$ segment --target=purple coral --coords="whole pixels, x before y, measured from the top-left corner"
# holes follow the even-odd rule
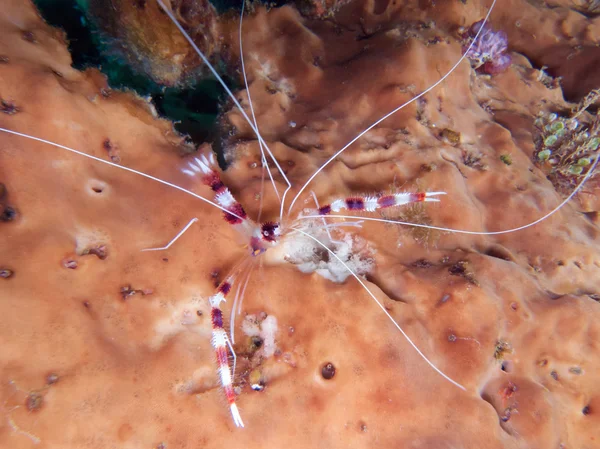
[[[470,61],[472,66],[480,72],[492,75],[505,71],[511,65],[511,56],[507,53],[508,47],[508,39],[505,31],[493,31],[489,25],[482,20],[471,25],[465,34],[466,43],[464,47],[463,51],[467,51],[466,56]],[[469,49],[471,42],[473,43]]]

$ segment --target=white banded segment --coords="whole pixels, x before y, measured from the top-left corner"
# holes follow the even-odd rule
[[[194,157],[193,161],[188,162],[187,167],[189,168],[183,168],[182,172],[190,176],[194,176],[198,173],[202,173],[206,175],[210,174],[214,169],[216,161],[215,161],[213,153],[210,153],[208,157],[202,155],[199,157]]]
[[[327,215],[333,212],[338,212],[344,209],[352,211],[361,211],[372,212],[381,209],[419,202],[437,202],[441,201],[436,196],[443,195],[447,192],[438,192],[401,193],[377,196],[366,196],[364,197],[358,196],[335,200],[331,204],[323,206],[318,209],[320,215]]]
[[[213,190],[216,203],[225,211],[224,217],[227,222],[233,225],[244,224],[247,231],[252,232],[256,225],[249,220],[245,211],[241,204],[236,200],[231,192],[222,181],[218,172],[214,155],[212,152],[207,155],[201,155],[190,160],[185,167],[180,171],[191,177],[200,176],[202,183],[208,186]]]
[[[228,354],[228,347],[230,347],[227,335],[223,327],[223,315],[219,305],[225,301],[227,295],[231,289],[231,278],[220,284],[216,293],[210,297],[209,302],[211,306],[212,335],[211,342],[216,355],[219,378],[227,399],[235,425],[239,427],[244,427],[244,425],[235,402],[236,397],[233,387],[233,376],[229,365]],[[232,354],[235,355],[232,349]]]

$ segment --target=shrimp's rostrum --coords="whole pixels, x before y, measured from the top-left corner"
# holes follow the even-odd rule
[[[571,107],[509,43],[516,32],[500,18],[487,31],[503,26],[509,45],[501,51],[510,67],[491,76],[476,71],[463,56],[477,36],[463,37],[471,24],[492,18],[502,2],[485,1],[423,6],[423,2],[388,3],[348,2],[332,20],[317,8],[303,17],[293,6],[269,9],[256,6],[240,21],[222,25],[224,46],[244,85],[223,107],[218,141],[191,147],[147,100],[111,89],[99,72],[74,70],[61,35],[42,22],[29,2],[4,0],[0,13],[0,101],[0,183],[0,274],[0,312],[8,318],[0,329],[0,447],[241,447],[367,447],[582,447],[599,432],[592,421],[600,391],[591,374],[600,370],[600,355],[592,342],[600,332],[597,211],[596,184],[590,183],[573,199],[560,197],[531,155],[532,136],[522,118],[538,116],[549,103],[561,115]],[[152,1],[136,4],[136,15],[160,6],[182,18],[181,2]],[[32,391],[43,391],[43,402],[34,411],[23,405]],[[589,180],[596,160],[581,173]],[[527,3],[538,14],[556,14]],[[594,118],[582,113],[580,127]]]

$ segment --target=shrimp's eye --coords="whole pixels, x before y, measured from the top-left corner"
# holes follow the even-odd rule
[[[263,236],[264,240],[271,242],[274,242],[279,234],[278,230],[280,226],[276,223],[270,222],[266,222],[268,223],[264,223],[261,227],[261,233]]]

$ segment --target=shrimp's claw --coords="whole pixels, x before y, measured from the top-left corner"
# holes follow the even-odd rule
[[[383,209],[391,207],[400,206],[411,203],[422,202],[438,202],[441,200],[433,197],[446,194],[446,192],[435,192],[399,193],[374,196],[357,196],[334,200],[331,204],[319,207],[319,215],[328,215],[332,212],[338,212],[344,209],[352,211],[360,211],[373,212],[379,209]]]
[[[441,192],[426,192],[422,201],[429,202],[438,202],[441,200],[437,198],[432,198],[435,196],[444,195],[448,194],[445,192],[439,191]]]
[[[237,406],[234,402],[233,404],[230,404],[230,408],[235,425],[242,428],[244,427],[244,423],[243,422]]]

